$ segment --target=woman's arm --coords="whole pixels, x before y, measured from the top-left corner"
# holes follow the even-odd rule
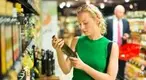
[[[70,72],[71,68],[72,68],[71,63],[69,59],[70,58],[66,58],[65,60],[64,55],[64,54],[61,49],[64,44],[64,41],[61,39],[56,39],[58,38],[54,39],[53,38],[52,43],[53,47],[56,49],[58,62],[60,67],[64,74],[68,74]],[[74,50],[76,44],[76,40],[78,39],[74,38],[76,39],[73,39],[71,46],[72,50]]]
[[[83,70],[96,80],[115,80],[117,75],[118,69],[118,63],[119,49],[117,44],[115,43],[113,43],[112,50],[111,51],[110,60],[108,61],[110,61],[108,65],[107,73],[103,73],[96,70],[87,65],[86,64],[83,68]]]

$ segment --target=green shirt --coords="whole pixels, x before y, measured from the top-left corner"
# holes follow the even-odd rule
[[[98,71],[105,73],[106,66],[107,66],[106,64],[107,60],[106,62],[107,58],[107,46],[110,41],[107,38],[103,37],[100,38],[96,40],[92,40],[90,39],[86,36],[81,36],[78,40],[77,44],[76,45],[76,51],[78,54],[81,60],[88,65]],[[85,72],[81,70],[74,68],[73,72],[73,76],[72,80],[95,80]]]

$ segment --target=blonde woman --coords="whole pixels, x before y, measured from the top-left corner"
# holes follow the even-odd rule
[[[99,10],[98,8],[93,5],[92,4],[88,5],[85,4],[78,8],[77,13],[78,23],[79,21],[81,31],[85,34],[85,36],[81,36],[78,38],[74,38],[71,45],[71,49],[76,52],[77,52],[78,58],[70,57],[65,59],[61,50],[62,45],[63,47],[64,42],[62,39],[52,40],[52,44],[55,49],[56,49],[58,58],[58,61],[61,68],[64,73],[67,74],[70,72],[71,68],[74,68],[73,72],[73,76],[72,80],[115,80],[116,78],[117,73],[118,69],[118,52],[119,54],[118,45],[115,43],[114,42],[111,49],[111,53],[108,61],[107,59],[108,52],[107,47],[110,40],[106,39],[103,35],[106,31],[104,20],[102,14]]]

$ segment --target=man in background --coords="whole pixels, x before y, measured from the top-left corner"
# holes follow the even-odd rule
[[[119,46],[120,46],[125,43],[126,43],[127,38],[128,39],[130,32],[129,23],[126,19],[122,18],[124,17],[125,9],[122,5],[117,5],[114,10],[114,16],[112,18],[108,18],[106,21],[107,25],[107,34],[104,36],[106,37],[112,41],[117,42]],[[119,70],[117,78],[118,76],[118,79],[123,80],[124,78],[125,61],[119,59]]]

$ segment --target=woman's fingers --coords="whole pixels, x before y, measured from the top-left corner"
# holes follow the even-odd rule
[[[77,61],[79,59],[72,57],[68,58],[72,61]]]
[[[62,46],[64,45],[64,40],[62,39],[54,39],[53,37],[52,42],[52,44],[55,49],[59,49],[63,47]]]
[[[79,59],[72,57],[69,58],[71,62],[74,67],[77,65],[77,60]]]
[[[56,43],[58,44],[55,45],[57,49],[61,48],[61,45],[65,43],[64,42],[62,39],[58,39]]]
[[[71,60],[71,63],[74,67],[77,63],[77,61]]]
[[[59,48],[63,48],[62,47],[64,44],[64,40],[62,38],[58,44]]]
[[[56,40],[52,39],[52,45],[55,49],[55,44]]]
[[[72,64],[75,68],[77,64],[76,63],[72,63]]]
[[[57,38],[52,38],[52,43],[54,44],[57,40]]]

